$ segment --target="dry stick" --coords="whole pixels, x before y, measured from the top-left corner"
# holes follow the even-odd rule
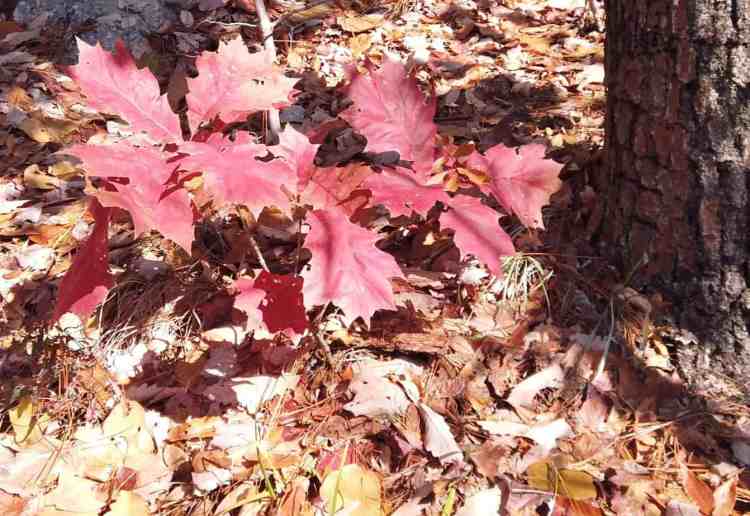
[[[270,271],[266,263],[259,246],[257,242],[254,237],[255,236],[250,235],[249,240],[263,270],[270,273]]]
[[[277,55],[275,43],[273,36],[274,25],[271,22],[267,12],[264,0],[255,0],[255,5],[258,16],[261,33],[265,50],[271,54],[273,60],[275,61]],[[278,109],[272,108],[268,110],[268,128],[266,136],[266,144],[272,144],[277,143],[281,128],[279,113]]]

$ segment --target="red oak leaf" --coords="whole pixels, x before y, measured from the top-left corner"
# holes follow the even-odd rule
[[[304,280],[304,299],[307,306],[323,305],[329,302],[337,304],[345,313],[344,321],[348,324],[360,316],[368,323],[373,313],[381,309],[396,309],[390,279],[403,276],[394,258],[376,247],[377,235],[352,223],[339,210],[316,210],[309,214],[310,231],[305,240],[305,245],[312,253],[310,268],[302,273]]]
[[[335,167],[315,168],[306,187],[300,194],[302,202],[310,205],[317,209],[335,208],[350,217],[359,208],[367,204],[367,192],[362,189],[364,180],[372,173],[372,169],[367,165],[359,164],[350,164],[344,167]]]
[[[280,208],[288,207],[289,200],[282,187],[296,184],[296,173],[279,160],[263,162],[255,158],[264,156],[267,152],[267,148],[261,144],[232,142],[227,139],[212,139],[205,143],[191,142],[181,145],[180,152],[188,155],[181,158],[180,167],[188,171],[203,172],[206,188],[220,202],[244,204],[257,216],[264,207],[274,205]]]
[[[166,142],[182,140],[182,135],[179,119],[171,110],[166,96],[161,96],[158,82],[148,69],[138,69],[131,55],[122,41],[117,40],[115,53],[111,54],[99,45],[90,46],[78,38],[79,64],[69,68],[69,73],[87,97],[88,103],[94,108],[100,111],[118,115],[129,123],[135,132],[145,131],[154,139]]]
[[[129,212],[132,218],[136,235],[155,229],[190,252],[194,236],[192,207],[187,193],[184,189],[167,186],[176,166],[166,162],[166,154],[152,147],[136,147],[122,141],[111,145],[76,145],[63,152],[80,158],[88,172],[93,176],[128,179],[128,184],[111,183],[117,191],[99,190],[96,195],[102,205],[109,207],[119,207]]]
[[[264,328],[263,315],[260,305],[266,296],[266,292],[254,286],[255,280],[242,278],[235,281],[232,286],[233,290],[236,292],[234,299],[234,307],[246,314],[247,318],[246,329],[251,330],[255,330]]]
[[[370,189],[372,193],[371,200],[372,204],[381,204],[388,208],[391,214],[395,216],[402,215],[410,215],[412,211],[423,214],[427,212],[439,201],[446,203],[449,198],[440,185],[436,186],[425,185],[413,171],[397,167],[395,170],[385,169],[379,173],[370,175],[364,182],[364,186]]]
[[[77,252],[71,266],[63,278],[59,288],[56,304],[53,316],[53,321],[57,321],[64,313],[71,312],[82,318],[87,318],[100,303],[106,298],[107,294],[113,283],[108,264],[108,230],[110,209],[102,207],[96,199],[91,198],[88,209],[95,221],[94,230]]]
[[[550,159],[544,159],[545,151],[544,145],[530,144],[517,150],[501,145],[497,145],[489,149],[484,156],[476,152],[469,157],[468,162],[471,166],[487,170],[490,177],[490,183],[483,186],[483,190],[494,195],[499,202],[509,211],[517,215],[523,224],[529,227],[544,228],[541,210],[544,205],[548,204],[550,196],[560,188],[561,182],[558,177],[562,165]]]
[[[273,333],[290,329],[293,333],[301,334],[309,327],[302,295],[303,279],[297,276],[272,274],[264,271],[259,274],[253,285],[256,289],[260,289],[266,293],[265,298],[261,304],[260,309],[263,314],[263,319],[269,331]]]
[[[297,178],[296,189],[302,203],[311,205],[316,209],[337,207],[349,216],[359,207],[366,204],[366,199],[358,196],[351,196],[362,184],[364,180],[371,172],[370,167],[353,163],[345,167],[329,167],[323,168],[317,167],[314,163],[315,156],[320,145],[311,143],[305,135],[288,126],[280,135],[279,145],[269,148],[275,155],[281,158],[276,164],[287,168],[290,174]]]
[[[317,167],[315,166],[314,161],[317,151],[320,145],[312,144],[306,136],[288,125],[279,136],[279,144],[270,148],[273,154],[281,158],[283,163],[293,174],[297,179],[297,190],[302,191],[309,183]]]
[[[408,75],[404,66],[397,61],[386,58],[378,71],[372,71],[369,76],[358,75],[353,79],[349,89],[349,95],[355,104],[339,115],[367,139],[367,150],[375,152],[398,151],[402,160],[412,161],[414,169],[422,175],[430,171],[436,154],[435,139],[437,127],[433,121],[436,109],[435,99],[426,101],[415,80]]]
[[[498,224],[499,213],[484,204],[477,198],[462,195],[451,199],[447,204],[452,208],[440,216],[441,227],[452,229],[454,233],[454,241],[457,247],[464,253],[472,254],[485,263],[491,272],[497,276],[502,276],[500,257],[515,254],[515,249],[511,238]]]
[[[196,132],[201,122],[209,122],[218,116],[223,122],[230,123],[241,120],[251,113],[288,104],[296,80],[284,76],[280,67],[274,64],[272,54],[267,51],[263,51],[251,54],[240,37],[220,43],[218,52],[205,52],[196,59],[196,66],[199,73],[198,77],[187,80],[189,92],[186,97],[188,105],[188,118],[192,131]]]

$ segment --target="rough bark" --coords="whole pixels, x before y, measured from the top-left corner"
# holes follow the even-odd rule
[[[609,252],[618,255],[624,271],[631,272],[638,286],[660,289],[673,304],[674,323],[696,335],[696,345],[681,344],[678,361],[687,380],[700,389],[749,393],[750,356],[749,221],[750,149],[750,3],[740,0],[607,0],[606,64],[608,95],[607,120],[607,169],[601,188],[607,192],[607,217],[601,234]]]

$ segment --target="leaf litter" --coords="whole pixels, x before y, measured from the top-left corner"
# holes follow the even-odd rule
[[[603,36],[582,29],[584,2],[509,1],[499,4],[426,2],[371,6],[349,1],[319,9],[272,6],[278,33],[287,37],[277,64],[257,48],[258,39],[242,25],[256,23],[253,7],[243,2],[206,2],[181,17],[182,29],[165,33],[136,74],[123,45],[116,49],[124,68],[110,68],[105,50],[81,44],[81,65],[66,70],[50,61],[56,41],[34,29],[8,26],[0,82],[0,150],[5,168],[0,185],[0,305],[0,398],[7,414],[0,435],[0,506],[10,514],[538,514],[730,514],[748,509],[750,480],[746,472],[750,414],[745,410],[707,410],[675,395],[684,391],[674,377],[669,355],[644,311],[624,302],[610,325],[606,305],[623,291],[587,260],[586,236],[600,203],[580,175],[595,163],[603,140]],[[278,146],[267,146],[252,135],[263,133],[262,110],[280,106],[288,125]],[[287,208],[301,200],[314,209],[305,224],[297,212],[271,218],[266,207]],[[95,62],[110,76],[87,75],[81,66]],[[645,346],[645,367],[633,362],[635,346]],[[194,175],[174,178],[177,160]],[[61,154],[79,156],[82,165],[58,159]],[[603,360],[612,332],[620,339]],[[131,170],[118,166],[138,155]]]

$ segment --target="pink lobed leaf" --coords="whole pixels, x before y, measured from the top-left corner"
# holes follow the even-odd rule
[[[290,275],[279,275],[262,271],[254,282],[254,287],[265,292],[265,297],[261,304],[260,309],[263,315],[263,319],[269,331],[273,333],[290,329],[293,333],[302,334],[309,327],[302,295],[303,279],[299,277]]]
[[[425,185],[415,173],[407,169],[401,168],[394,169],[384,169],[379,173],[372,174],[364,181],[364,186],[370,189],[372,193],[371,202],[375,204],[383,204],[393,216],[403,215],[410,215],[414,211],[424,215],[439,201],[447,203],[449,199],[442,186]]]
[[[376,247],[377,235],[352,223],[339,210],[316,210],[309,214],[310,231],[305,240],[305,245],[312,253],[309,270],[303,271],[304,284],[303,293],[307,307],[334,302],[346,313],[344,319],[347,325],[360,316],[368,323],[373,313],[380,309],[395,309],[394,298],[390,278],[404,277],[394,258]]]
[[[117,191],[99,190],[96,195],[100,202],[107,207],[119,207],[129,212],[132,218],[136,236],[154,228],[189,252],[194,239],[193,214],[190,200],[186,191],[181,188],[174,188],[167,185],[174,172],[175,165],[166,162],[167,155],[161,151],[152,147],[135,147],[124,141],[109,145],[76,145],[63,152],[80,158],[88,172],[93,176],[125,178],[129,181],[126,185],[112,183]]]
[[[240,36],[227,42],[221,42],[217,52],[205,52],[196,59],[196,66],[199,73],[198,77],[187,79],[189,92],[186,97],[188,105],[188,118],[192,131],[196,132],[201,122],[209,122],[218,116],[226,123],[230,123],[241,120],[251,113],[288,104],[296,79],[288,78],[284,76],[281,68],[274,64],[272,54],[265,50],[251,54]]]
[[[482,203],[478,198],[462,195],[449,200],[446,204],[451,208],[448,212],[441,214],[440,219],[441,227],[453,229],[454,233],[454,241],[457,247],[464,253],[471,253],[486,264],[490,271],[497,276],[502,276],[500,257],[515,254],[515,249],[511,238],[498,223],[499,213]]]
[[[315,168],[305,189],[299,193],[302,203],[310,205],[317,209],[324,209],[331,208],[336,209],[349,216],[353,214],[359,208],[367,204],[366,191],[361,190],[364,180],[372,173],[372,169],[367,165],[353,163],[342,167],[335,167]]]
[[[522,223],[528,227],[544,228],[541,210],[544,205],[548,204],[550,196],[561,187],[559,176],[562,165],[550,159],[544,159],[545,147],[538,144],[529,144],[517,150],[500,145],[490,148],[484,156],[476,152],[469,157],[468,162],[473,167],[486,169],[490,176],[490,182],[482,189],[494,195],[504,208],[518,216]]]
[[[314,163],[315,156],[320,145],[310,143],[307,136],[287,125],[279,136],[279,144],[270,148],[274,155],[282,158],[283,166],[288,167],[293,176],[297,177],[297,190],[301,191],[308,185],[317,168]]]
[[[244,204],[257,216],[264,207],[274,205],[282,209],[289,205],[289,200],[282,187],[296,184],[296,172],[279,160],[264,162],[255,159],[268,153],[264,145],[249,142],[241,143],[211,138],[206,143],[190,142],[180,146],[180,152],[188,154],[180,159],[180,168],[190,171],[203,172],[206,188],[220,202]]]
[[[369,76],[359,75],[355,76],[349,88],[349,95],[355,104],[339,115],[367,139],[367,150],[375,152],[398,151],[401,159],[414,162],[412,167],[422,176],[431,170],[436,155],[435,138],[438,130],[433,120],[436,109],[435,99],[426,101],[415,80],[408,75],[404,66],[396,60],[386,58],[379,70],[371,72]]]
[[[52,321],[57,321],[64,313],[71,312],[82,318],[86,318],[92,313],[96,306],[104,300],[113,284],[113,279],[110,273],[108,263],[108,230],[110,209],[103,207],[95,198],[91,198],[88,208],[95,221],[94,230],[77,252],[70,268],[64,276],[60,285]]]
[[[103,49],[99,44],[92,46],[77,38],[79,54],[79,64],[69,68],[69,73],[87,97],[89,105],[100,111],[118,115],[129,123],[134,131],[145,131],[154,139],[165,142],[173,142],[183,139],[178,117],[171,111],[166,95],[162,96],[156,79],[148,69],[138,69],[131,55],[122,41],[118,40],[114,54]]]
[[[276,166],[286,167],[291,175],[297,178],[296,189],[302,203],[311,205],[316,209],[336,207],[348,215],[352,214],[357,208],[366,203],[364,199],[352,198],[352,193],[360,187],[367,176],[371,174],[371,170],[367,165],[351,164],[345,167],[317,167],[314,162],[315,156],[320,145],[311,143],[307,136],[287,126],[279,136],[280,141],[278,145],[270,148],[274,155],[281,157]]]

